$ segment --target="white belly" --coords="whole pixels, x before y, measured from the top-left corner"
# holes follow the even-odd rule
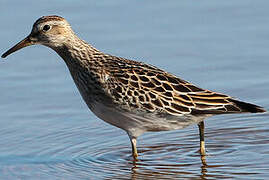
[[[163,131],[181,129],[189,125],[202,121],[206,117],[198,117],[190,115],[173,116],[169,116],[164,118],[159,117],[154,114],[148,114],[144,113],[142,114],[120,111],[115,108],[107,107],[100,103],[92,104],[90,108],[96,116],[108,123],[124,130],[130,135],[137,137],[145,132],[150,131]]]

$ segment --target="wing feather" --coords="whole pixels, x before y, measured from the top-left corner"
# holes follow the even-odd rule
[[[125,60],[121,60],[119,66],[121,67],[113,68],[108,68],[107,70],[110,77],[110,83],[106,83],[108,92],[112,95],[116,104],[125,104],[129,109],[136,108],[142,109],[146,111],[171,114],[172,115],[180,116],[183,114],[202,115],[209,114],[237,113],[242,112],[247,112],[246,107],[250,107],[245,104],[240,103],[229,96],[219,93],[203,89],[196,86],[171,74],[157,68],[153,66],[138,62]]]

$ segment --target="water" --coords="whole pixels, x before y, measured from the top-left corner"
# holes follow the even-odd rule
[[[253,114],[216,116],[206,120],[206,146],[208,155],[206,159],[207,165],[202,165],[198,150],[199,146],[198,127],[192,126],[182,130],[156,133],[147,133],[139,138],[138,145],[140,162],[133,164],[129,139],[124,132],[101,121],[89,111],[79,94],[64,63],[52,50],[39,46],[32,46],[17,52],[0,62],[0,166],[0,179],[149,179],[153,178],[166,179],[184,178],[205,179],[266,179],[269,174],[269,129],[268,114]],[[181,77],[201,87],[228,94],[246,101],[258,104],[269,110],[268,56],[269,37],[268,12],[269,2],[264,0],[258,1],[245,0],[231,1],[150,1],[130,2],[122,0],[98,1],[49,1],[39,2],[35,1],[17,2],[2,0],[0,4],[1,17],[0,52],[2,53],[30,33],[33,22],[42,15],[57,14],[66,17],[80,37],[91,43],[99,49],[111,54],[143,61],[155,65]]]

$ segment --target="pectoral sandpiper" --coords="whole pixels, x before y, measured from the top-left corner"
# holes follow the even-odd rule
[[[76,36],[68,22],[64,18],[57,16],[45,16],[38,19],[34,24],[31,32],[28,36],[2,55],[2,59],[10,54],[22,48],[30,45],[41,44],[53,49],[63,58],[69,69],[74,81],[90,110],[101,119],[110,124],[120,128],[126,131],[130,139],[132,146],[132,154],[135,160],[138,156],[136,145],[138,136],[149,131],[163,131],[180,129],[192,124],[198,124],[200,135],[200,151],[201,155],[205,155],[204,133],[204,119],[213,115],[229,113],[243,113],[247,112],[256,113],[265,111],[262,107],[233,99],[229,96],[208,90],[202,89],[167,72],[151,65],[106,54],[98,50]]]

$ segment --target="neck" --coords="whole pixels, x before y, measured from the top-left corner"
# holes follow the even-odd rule
[[[101,88],[100,75],[100,68],[99,62],[100,58],[97,58],[105,54],[96,49],[92,46],[84,41],[76,37],[76,39],[70,40],[63,44],[59,47],[56,48],[50,47],[54,50],[63,58],[71,74],[73,79],[85,101],[90,102],[94,101],[94,97],[89,95],[97,91],[101,91],[102,92]],[[92,105],[88,102],[89,107]]]
[[[82,40],[76,36],[74,35],[73,37],[69,37],[61,46],[57,47],[50,47],[54,50],[62,57],[68,66],[76,64],[78,65],[81,64],[87,65],[86,64],[90,63],[90,61],[94,61],[94,55],[97,54],[104,54],[98,50],[91,45]]]

